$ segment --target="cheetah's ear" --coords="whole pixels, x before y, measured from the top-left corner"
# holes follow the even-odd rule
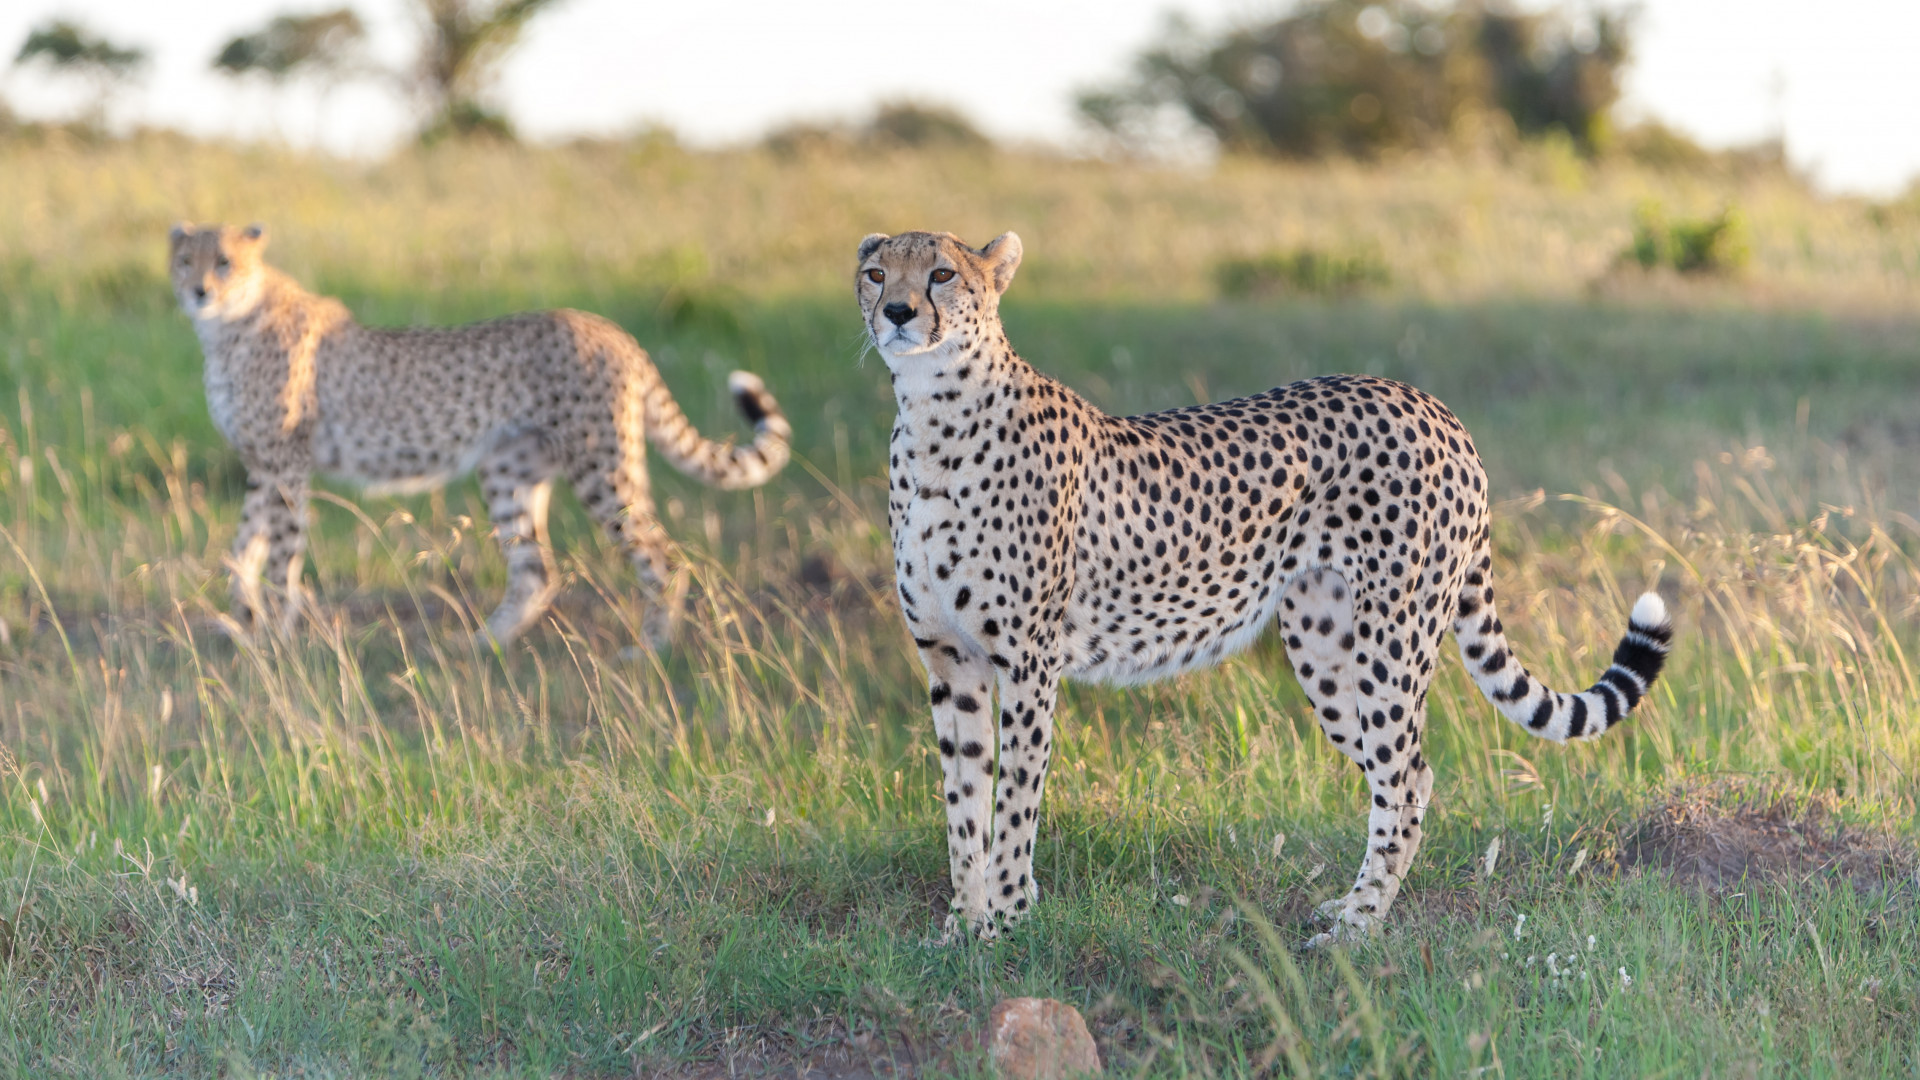
[[[169,242],[170,252],[176,252],[183,242],[194,233],[194,228],[191,222],[183,220],[175,224],[171,229],[169,235]]]
[[[257,250],[265,249],[268,239],[266,227],[259,223],[251,223],[242,232],[242,237]]]
[[[863,261],[870,257],[880,244],[890,238],[888,234],[880,233],[872,233],[863,238],[857,249],[857,260]]]
[[[1002,234],[981,249],[979,253],[985,263],[997,292],[1004,293],[1010,285],[1022,258],[1023,252],[1022,242],[1016,233],[1010,231]]]

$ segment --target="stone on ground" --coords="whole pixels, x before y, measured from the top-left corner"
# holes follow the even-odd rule
[[[1003,1080],[1058,1080],[1097,1075],[1102,1071],[1098,1050],[1080,1013],[1071,1005],[1051,999],[1019,998],[1002,1000],[991,1011],[987,1033],[989,1055]]]

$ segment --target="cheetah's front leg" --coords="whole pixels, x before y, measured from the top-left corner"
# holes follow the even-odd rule
[[[988,916],[1005,926],[1025,918],[1040,893],[1033,869],[1034,840],[1052,748],[1052,726],[1060,680],[1056,666],[1039,659],[1000,673],[999,756],[996,813],[986,879]]]
[[[922,649],[922,661],[929,675],[929,693],[943,774],[942,791],[947,810],[952,896],[946,930],[949,940],[965,929],[991,938],[994,930],[989,913],[986,878],[988,828],[991,824],[988,802],[993,790],[992,717],[993,669],[985,658],[937,641]]]
[[[486,632],[503,645],[511,642],[543,615],[559,589],[557,569],[547,534],[547,519],[552,477],[557,470],[544,436],[530,430],[500,441],[483,457],[476,471],[507,569],[506,590],[497,608],[487,617]]]
[[[244,629],[254,630],[273,609],[278,608],[280,631],[289,632],[298,616],[301,596],[300,580],[305,542],[305,522],[309,478],[305,472],[250,471],[229,567],[232,578],[232,615]],[[263,575],[270,591],[262,591]]]

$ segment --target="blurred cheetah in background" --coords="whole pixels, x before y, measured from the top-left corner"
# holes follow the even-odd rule
[[[728,386],[756,434],[747,447],[703,439],[683,415],[645,351],[617,325],[595,315],[565,310],[521,314],[452,328],[380,329],[359,326],[340,302],[312,294],[262,260],[264,229],[181,224],[170,233],[170,280],[203,345],[208,412],[247,466],[247,489],[233,555],[234,615],[249,627],[264,613],[261,574],[284,596],[283,621],[289,623],[298,609],[309,478],[316,470],[363,483],[371,493],[426,491],[474,469],[508,568],[505,596],[485,625],[497,642],[510,642],[543,614],[559,586],[545,524],[552,479],[564,474],[581,502],[632,560],[650,596],[658,602],[668,579],[667,541],[654,515],[644,451],[648,440],[678,469],[718,488],[737,489],[762,484],[788,462],[790,426],[759,377],[734,371]],[[650,618],[672,618],[672,604],[656,604]]]
[[[1362,375],[1315,378],[1243,399],[1128,418],[1108,416],[1016,355],[997,313],[1023,253],[1012,232],[975,251],[951,235],[916,232],[861,241],[855,283],[868,334],[890,369],[898,408],[889,457],[889,508],[899,600],[924,664],[943,767],[953,890],[948,927],[990,937],[1037,900],[1032,847],[1052,746],[1052,720],[1063,676],[1129,684],[1207,666],[1247,644],[1278,618],[1289,659],[1328,739],[1359,766],[1371,791],[1368,846],[1353,888],[1319,909],[1334,925],[1313,943],[1363,936],[1384,918],[1420,845],[1434,774],[1420,747],[1441,634],[1451,629],[1478,687],[1511,720],[1552,741],[1595,738],[1628,716],[1659,675],[1672,634],[1664,603],[1652,592],[1639,597],[1609,669],[1584,693],[1557,693],[1529,675],[1511,651],[1493,605],[1486,476],[1470,437],[1441,402],[1407,385]]]

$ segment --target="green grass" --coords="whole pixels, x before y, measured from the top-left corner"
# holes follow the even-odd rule
[[[1150,1075],[1859,1076],[1920,1072],[1920,983],[1911,971],[1920,885],[1906,856],[1701,890],[1631,865],[1644,818],[1670,802],[1810,804],[1904,852],[1920,798],[1919,531],[1919,229],[1780,188],[1739,192],[1755,258],[1739,283],[1644,281],[1605,273],[1642,197],[1705,213],[1729,195],[1668,179],[1429,163],[1390,173],[1234,166],[1206,175],[1036,160],[770,158],[621,148],[444,153],[360,167],[243,150],[150,143],[89,149],[0,147],[0,747],[0,1076],[554,1076],[758,1072],[812,1060],[844,1072],[907,1061],[934,1075],[984,1073],[969,1040],[1002,995],[1055,995],[1084,1010],[1113,1070]],[[1629,727],[1594,746],[1546,747],[1499,719],[1450,660],[1434,685],[1429,748],[1440,775],[1427,844],[1381,939],[1347,953],[1297,954],[1312,904],[1349,884],[1365,814],[1361,785],[1319,733],[1273,641],[1204,674],[1131,690],[1069,686],[1037,856],[1045,897],[1034,920],[994,946],[935,947],[946,876],[924,681],[891,603],[882,474],[891,403],[883,364],[862,352],[843,272],[862,232],[952,222],[972,239],[1015,226],[1033,253],[1006,305],[1012,337],[1026,356],[1116,412],[1167,407],[1337,370],[1381,372],[1435,391],[1473,430],[1493,477],[1501,613],[1529,666],[1559,687],[1591,681],[1640,587],[1660,583],[1683,628],[1670,675]],[[567,500],[557,515],[569,586],[553,621],[501,656],[466,640],[502,582],[470,482],[432,498],[320,500],[311,562],[319,616],[296,639],[242,650],[218,633],[241,472],[204,415],[196,340],[159,285],[160,237],[174,216],[269,219],[279,260],[377,322],[453,321],[553,303],[601,310],[636,333],[704,429],[735,431],[724,372],[761,370],[795,421],[797,462],[761,492],[717,494],[656,470],[664,516],[695,570],[698,614],[668,653],[635,650],[633,580]],[[1220,259],[1305,245],[1382,251],[1393,285],[1364,299],[1219,302],[1207,294]]]

